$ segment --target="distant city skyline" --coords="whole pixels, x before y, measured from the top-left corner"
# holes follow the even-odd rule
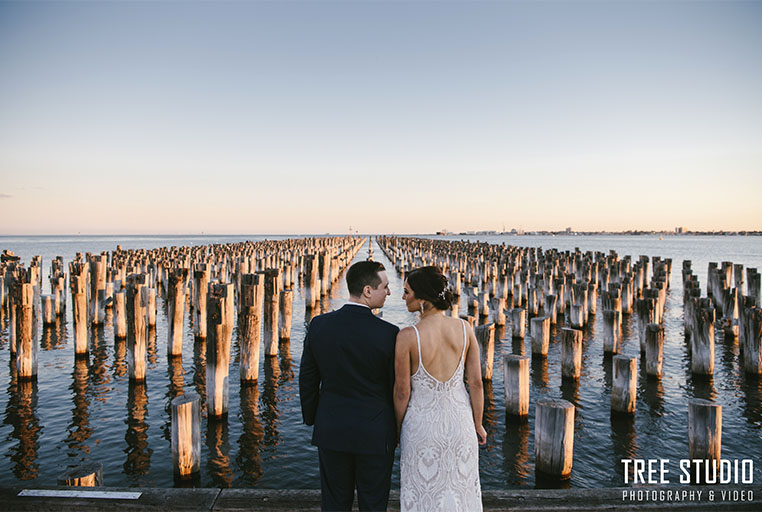
[[[423,233],[521,229],[525,231],[625,231],[629,230],[756,231],[762,224],[762,2],[296,2],[0,2],[0,234],[288,234],[359,233]]]

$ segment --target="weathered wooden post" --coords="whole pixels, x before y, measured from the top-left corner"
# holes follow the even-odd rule
[[[760,348],[760,344],[762,337],[762,310],[756,307],[745,309],[744,322],[743,351],[742,356],[744,369],[746,373],[759,375],[762,374],[762,351]]]
[[[168,303],[168,341],[167,348],[169,357],[182,357],[183,330],[183,323],[185,303],[185,297],[184,284],[188,269],[178,268],[171,271],[168,277],[167,299]]]
[[[605,354],[617,354],[619,351],[619,332],[618,325],[619,323],[617,317],[620,313],[616,310],[606,309],[603,313],[603,317],[604,321],[603,326],[603,349]]]
[[[655,298],[636,299],[636,309],[638,320],[638,328],[640,347],[641,352],[645,352],[646,348],[646,333],[648,324],[656,323],[656,309]],[[685,322],[688,322],[687,317]]]
[[[17,354],[16,365],[17,375],[20,380],[33,380],[37,378],[37,343],[34,343],[33,332],[34,285],[29,283],[17,283],[14,288],[13,292],[15,296],[14,298],[17,305],[16,312],[16,344]]]
[[[103,469],[101,464],[97,462],[89,462],[70,469],[60,474],[57,478],[57,485],[61,486],[84,487],[94,487],[103,485]]]
[[[629,357],[621,355],[613,356],[612,362],[613,364],[613,378],[611,396],[611,413],[635,414],[636,400],[637,358]]]
[[[549,294],[545,296],[545,311],[548,316],[549,314],[551,324],[553,325],[557,324],[557,306],[556,308],[557,300],[557,296],[554,294]]]
[[[506,322],[505,310],[506,304],[506,299],[503,297],[497,297],[497,308],[495,316],[495,324],[499,326],[505,326]]]
[[[174,474],[176,480],[183,480],[190,479],[200,472],[201,445],[200,440],[200,397],[194,393],[189,393],[173,399],[171,403],[171,446]]]
[[[488,292],[480,292],[479,295],[479,315],[483,317],[489,317],[489,307],[490,297]]]
[[[479,343],[481,363],[482,375],[482,380],[492,380],[494,356],[494,338],[495,328],[494,323],[487,324],[478,326],[474,329],[477,341]]]
[[[280,269],[265,269],[264,294],[263,334],[264,350],[265,356],[277,356],[278,352],[278,338],[280,283],[280,279],[281,273]]]
[[[289,340],[291,336],[292,313],[293,309],[293,290],[289,289],[281,290],[280,303],[279,328],[279,339]]]
[[[648,324],[646,334],[646,349],[645,353],[646,361],[646,374],[650,377],[661,378],[662,374],[663,356],[664,328],[659,324]]]
[[[528,418],[529,408],[529,356],[507,355],[504,358],[504,389],[506,409],[506,414],[513,417],[517,417],[524,421]]]
[[[691,338],[691,369],[692,373],[700,375],[712,375],[714,366],[714,309],[699,308],[694,315],[694,320],[696,324],[694,332]]]
[[[114,294],[114,334],[116,339],[123,339],[127,337],[127,325],[126,302],[126,291],[120,291]]]
[[[93,324],[101,325],[105,316],[105,305],[103,302],[105,298],[107,256],[104,254],[91,256],[89,261],[90,271],[90,283],[91,287],[90,294],[90,319]],[[105,293],[98,293],[102,290]]]
[[[88,351],[87,326],[87,314],[86,273],[75,275],[73,272],[70,277],[70,286],[72,295],[74,334],[74,341],[75,357],[86,355]]]
[[[193,274],[193,303],[194,307],[193,312],[194,318],[193,326],[195,338],[205,339],[207,335],[206,323],[207,313],[207,298],[210,272],[207,264],[197,264]]]
[[[144,382],[146,375],[146,341],[145,308],[142,301],[142,289],[144,285],[145,276],[141,274],[133,274],[128,276],[127,297],[128,341],[128,368],[130,381],[139,383]]]
[[[141,292],[143,297],[143,303],[146,309],[146,324],[150,327],[155,327],[157,319],[157,289],[152,287],[143,287]]]
[[[240,369],[240,377],[243,382],[256,382],[258,378],[260,343],[261,312],[262,306],[259,300],[259,289],[264,289],[263,274],[243,274],[242,279],[242,290],[241,294],[242,310],[239,319]]]
[[[206,374],[207,410],[209,418],[222,418],[228,413],[229,386],[228,380],[229,370],[230,346],[230,336],[232,331],[225,323],[227,304],[225,302],[234,298],[227,296],[227,286],[223,284],[214,285],[210,284],[207,307],[207,331]]]
[[[568,479],[571,475],[573,456],[574,428],[574,406],[566,400],[550,399],[543,399],[536,402],[535,447],[535,466],[538,473],[544,476],[560,479]]]
[[[722,406],[705,399],[690,399],[688,406],[688,424],[689,458],[693,460],[703,460],[705,471],[703,476],[699,470],[692,473],[694,483],[701,483],[709,479],[709,474],[714,474],[716,479],[717,465],[721,459],[722,419]],[[714,470],[709,473],[710,466]]]
[[[597,285],[593,281],[588,284],[587,298],[588,298],[587,308],[590,315],[596,315],[597,311],[597,300],[598,296]]]
[[[320,298],[320,291],[318,287],[318,263],[316,260],[317,256],[312,254],[304,256],[305,274],[305,280],[304,285],[305,289],[304,293],[305,297],[305,308],[310,309],[314,308],[317,303],[318,305]]]
[[[530,322],[532,342],[531,343],[533,356],[537,356],[546,357],[548,352],[550,341],[550,316],[546,314],[546,316],[531,318]]]
[[[581,329],[584,325],[584,318],[583,314],[584,312],[582,304],[571,304],[570,309],[569,318],[571,327],[575,329]]]
[[[46,294],[47,295],[41,295],[41,301],[42,317],[43,325],[51,325],[56,323],[56,316],[54,296]]]
[[[518,338],[523,339],[525,336],[525,326],[526,310],[519,308],[514,308],[511,312],[511,320],[512,338]]]
[[[581,330],[566,328],[562,328],[561,358],[562,368],[562,378],[578,379],[581,373],[582,355],[582,342],[583,334]]]

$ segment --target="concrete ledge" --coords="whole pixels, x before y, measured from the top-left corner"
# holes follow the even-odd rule
[[[210,488],[181,489],[175,488],[113,488],[107,487],[91,488],[0,486],[0,509],[15,511],[45,511],[170,510],[249,511],[320,511],[320,492],[315,490],[222,489]],[[577,511],[692,510],[762,511],[762,486],[729,486],[698,486],[586,489],[484,491],[483,496],[484,509],[488,511]],[[81,497],[38,497],[18,496],[23,489],[81,491]],[[107,497],[94,498],[86,496],[87,492],[111,493],[115,492],[142,493],[138,499],[123,499]],[[399,492],[393,492],[389,505],[389,511],[399,511]],[[729,492],[744,491],[746,499],[733,500],[734,496],[722,495],[722,491]],[[709,499],[710,491],[714,493],[714,500]]]

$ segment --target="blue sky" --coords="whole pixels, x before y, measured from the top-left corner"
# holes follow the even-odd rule
[[[3,233],[341,233],[352,227],[364,232],[427,232],[443,229],[613,229],[762,229],[762,2],[7,2],[0,3],[0,209]]]

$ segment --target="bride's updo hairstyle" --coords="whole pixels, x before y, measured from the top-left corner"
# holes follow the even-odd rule
[[[437,266],[425,266],[413,270],[407,274],[406,279],[409,286],[417,298],[429,301],[437,310],[449,310],[454,299],[454,295],[449,285],[448,280]]]

